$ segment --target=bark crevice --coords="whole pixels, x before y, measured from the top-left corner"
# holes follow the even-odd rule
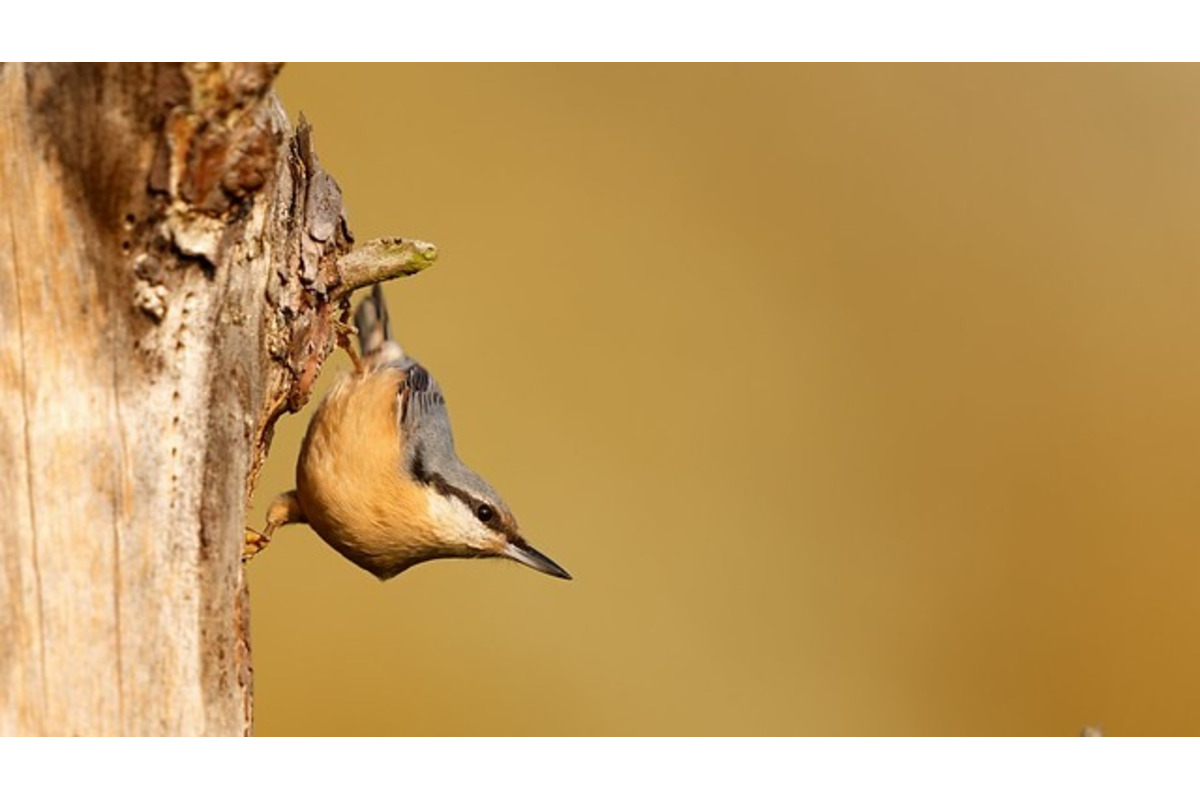
[[[0,69],[0,215],[0,378],[0,404],[15,411],[0,420],[0,462],[9,464],[12,479],[0,485],[0,559],[0,734],[242,734],[250,732],[252,702],[248,599],[241,561],[244,513],[280,415],[303,407],[337,338],[335,320],[345,319],[353,287],[418,268],[433,257],[432,246],[394,248],[363,269],[345,260],[353,242],[336,182],[321,168],[305,121],[293,130],[270,88],[280,66],[272,64],[7,65]]]

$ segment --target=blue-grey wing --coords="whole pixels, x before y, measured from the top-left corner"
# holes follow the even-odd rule
[[[400,395],[400,423],[403,434],[404,455],[414,473],[442,470],[457,463],[451,426],[444,397],[439,386],[426,369],[412,359],[405,359],[408,363],[403,368],[405,379]]]
[[[410,359],[405,371],[405,381],[400,391],[401,405],[399,412],[404,444],[402,456],[408,473],[419,481],[453,487],[497,508],[510,520],[512,515],[502,499],[486,481],[460,461],[456,453],[444,396],[435,380],[421,365]]]

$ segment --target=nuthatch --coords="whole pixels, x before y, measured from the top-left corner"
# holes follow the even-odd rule
[[[439,558],[504,557],[553,576],[569,580],[570,574],[523,540],[515,518],[497,492],[457,457],[443,394],[428,372],[391,339],[382,291],[377,283],[370,297],[362,302],[354,315],[362,353],[353,373],[342,376],[322,401],[309,424],[297,464],[296,489],[276,497],[268,511],[266,529],[260,534],[248,530],[245,554],[247,559],[265,547],[274,531],[283,524],[307,522],[334,550],[384,581],[421,562]]]

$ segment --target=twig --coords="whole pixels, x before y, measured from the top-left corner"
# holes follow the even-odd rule
[[[342,282],[335,291],[335,299],[347,296],[357,289],[397,277],[413,275],[430,266],[437,257],[437,248],[432,243],[416,240],[407,240],[393,237],[375,239],[368,242],[341,257],[338,261]]]

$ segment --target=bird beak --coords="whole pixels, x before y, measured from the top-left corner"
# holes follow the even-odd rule
[[[570,580],[571,576],[568,572],[548,557],[523,541],[519,543],[509,542],[501,555],[530,567],[538,571],[561,579]]]

